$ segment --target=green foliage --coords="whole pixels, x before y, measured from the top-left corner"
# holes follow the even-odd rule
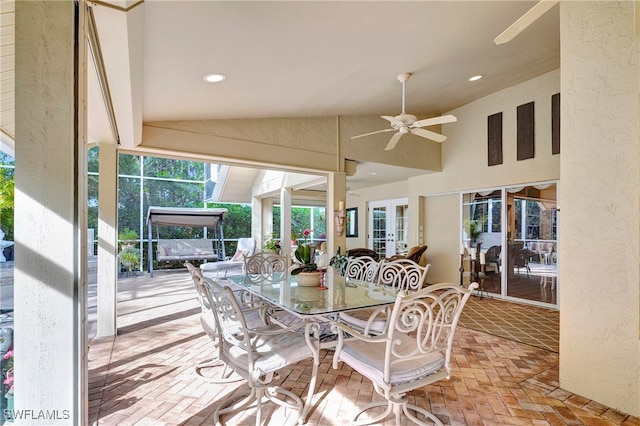
[[[264,241],[263,246],[263,250],[270,251],[276,253],[280,250],[281,246],[280,247],[280,242],[277,237],[277,234],[274,232],[271,234],[266,235]]]
[[[333,267],[339,275],[344,276],[345,271],[348,261],[348,257],[341,254],[341,249],[339,246],[335,255],[330,258],[329,266]]]
[[[138,233],[134,230],[127,228],[125,228],[119,232],[119,240],[126,243],[135,243],[139,240]]]
[[[118,175],[123,175],[140,176],[140,157],[126,154],[120,154],[118,159],[119,167]]]
[[[252,210],[251,205],[243,204],[211,203],[207,203],[207,208],[226,208],[228,212],[224,219],[223,226],[224,238],[237,240],[238,238],[251,236],[251,222]],[[226,253],[234,253],[236,249],[237,243],[236,241],[225,241],[225,249]]]
[[[472,241],[476,241],[480,235],[483,231],[483,224],[481,220],[476,220],[466,219],[464,222],[464,227],[466,232],[468,236]]]
[[[302,272],[312,272],[317,270],[317,266],[314,262],[315,253],[313,247],[309,244],[299,244],[294,253],[296,259],[301,265],[291,270],[291,275],[296,275]]]
[[[312,229],[311,222],[311,212],[309,208],[303,207],[292,207],[291,212],[291,230],[297,230]]]
[[[140,262],[140,258],[139,253],[137,248],[131,247],[127,247],[122,250],[119,255],[120,263],[130,272],[138,266]]]
[[[1,167],[0,170],[0,228],[4,234],[4,240],[9,241],[13,241],[14,225],[14,196],[15,182],[14,169]]]
[[[200,162],[150,157],[144,157],[144,166],[145,176],[150,177],[156,177],[174,179],[180,179],[196,181],[204,181],[204,163]]]

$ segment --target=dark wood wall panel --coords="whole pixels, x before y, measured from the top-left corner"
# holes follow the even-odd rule
[[[517,161],[534,158],[535,154],[535,138],[534,101],[517,107]]]
[[[488,166],[498,165],[503,163],[502,140],[503,133],[502,132],[502,112],[488,116],[487,126],[488,130]]]
[[[560,154],[560,92],[552,96],[552,154]]]

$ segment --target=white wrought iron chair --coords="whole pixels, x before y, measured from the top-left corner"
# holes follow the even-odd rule
[[[245,278],[252,282],[273,281],[277,281],[287,276],[289,265],[288,257],[272,253],[262,252],[258,252],[251,256],[244,256],[244,272]]]
[[[254,328],[249,325],[244,312],[230,287],[223,287],[213,280],[208,280],[206,288],[207,297],[214,309],[221,334],[220,357],[228,366],[245,379],[250,388],[249,393],[236,399],[222,402],[214,413],[215,424],[219,426],[221,415],[240,410],[256,403],[256,426],[261,426],[262,405],[264,398],[284,407],[299,410],[298,424],[304,424],[311,404],[317,378],[319,358],[318,324],[311,322],[286,328],[273,324]],[[277,371],[308,358],[313,359],[313,367],[306,402],[306,405],[297,394],[277,386],[270,386]],[[304,334],[298,331],[304,328]]]
[[[440,419],[428,410],[409,403],[407,392],[451,377],[450,359],[454,334],[461,312],[473,289],[478,287],[478,283],[471,283],[467,289],[456,284],[443,283],[427,287],[416,292],[401,291],[398,295],[388,320],[389,326],[385,334],[376,336],[367,336],[343,323],[334,324],[339,337],[333,360],[333,368],[337,369],[341,361],[372,381],[375,391],[386,399],[367,404],[356,413],[352,420],[353,426],[380,423],[392,413],[395,417],[395,424],[401,424],[401,414],[405,414],[409,420],[419,425],[443,424]],[[381,414],[372,418],[357,420],[366,410],[386,405],[386,410]],[[417,412],[427,418],[428,423],[418,418]]]
[[[408,259],[399,259],[391,261],[382,260],[377,266],[374,280],[370,282],[366,281],[372,286],[378,286],[382,288],[387,288],[392,291],[406,290],[409,291],[416,291],[422,287],[431,266],[429,263],[424,267],[413,261]],[[339,315],[340,320],[353,327],[367,334],[379,334],[384,333],[387,327],[387,321],[390,311],[389,305],[376,308],[366,308],[353,311],[341,312]],[[362,258],[358,258],[354,260],[353,266],[357,265],[357,260]],[[369,261],[368,265],[372,265]]]
[[[377,280],[378,284],[388,286],[397,290],[408,290],[415,291],[421,289],[425,283],[426,277],[431,265],[428,264],[423,267],[413,260],[403,258],[390,261],[382,261],[378,269]]]
[[[344,278],[348,280],[354,280],[369,283],[374,283],[377,277],[377,271],[380,263],[370,256],[362,256],[360,257],[353,257],[349,259],[345,268]]]
[[[189,262],[185,262],[185,265],[191,274],[193,280],[201,310],[200,320],[202,327],[206,334],[210,337],[219,352],[220,338],[215,315],[206,295],[205,288],[207,278],[203,277],[201,270]],[[200,362],[194,366],[195,374],[202,379],[211,383],[229,383],[241,380],[242,378],[232,372],[220,359],[217,354],[216,356]],[[257,327],[265,325],[262,312],[252,306],[246,308],[245,316],[247,320],[253,327]],[[203,371],[207,371],[206,375]]]

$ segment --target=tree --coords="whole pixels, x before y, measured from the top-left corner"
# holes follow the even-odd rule
[[[251,223],[252,209],[250,205],[242,204],[214,203],[210,203],[207,207],[214,208],[226,208],[228,212],[224,219],[223,228],[224,236],[225,240],[230,239],[234,239],[235,240],[242,237],[251,237]],[[237,245],[236,241],[229,242],[225,241],[225,249],[226,253],[234,253]]]
[[[0,228],[4,234],[4,239],[8,241],[13,241],[14,221],[14,196],[15,180],[14,169],[2,167],[0,170]]]

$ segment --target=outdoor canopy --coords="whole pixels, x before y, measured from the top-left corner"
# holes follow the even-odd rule
[[[224,259],[225,255],[224,249],[223,220],[227,212],[227,208],[191,208],[169,207],[149,207],[147,216],[148,238],[148,271],[152,276],[153,268],[153,258],[152,229],[153,225],[160,226],[204,227],[213,229],[218,241],[217,245],[219,253],[219,259]]]

